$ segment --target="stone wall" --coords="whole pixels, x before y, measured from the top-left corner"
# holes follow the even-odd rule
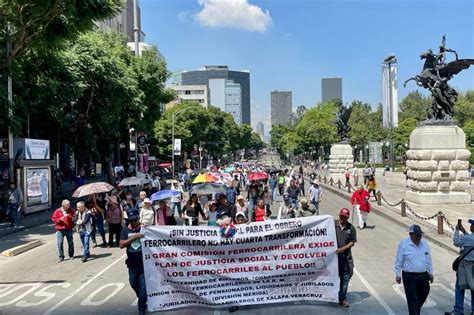
[[[425,126],[416,128],[410,136],[410,149],[407,153],[407,160],[406,165],[408,169],[408,174],[407,186],[409,189],[407,193],[407,200],[422,204],[453,203],[471,203],[471,198],[469,191],[469,186],[470,174],[468,173],[470,152],[465,149],[465,134],[458,126]]]
[[[329,160],[330,172],[333,174],[339,174],[344,173],[346,168],[352,169],[354,165],[354,160],[352,148],[349,144],[335,144],[331,146]]]

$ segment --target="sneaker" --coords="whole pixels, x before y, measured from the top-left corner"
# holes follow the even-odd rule
[[[97,244],[95,243],[93,243],[92,248],[96,248],[97,246]]]
[[[57,262],[58,263],[60,263],[64,261],[64,257],[60,257]]]
[[[84,256],[81,260],[83,263],[87,261],[87,255],[85,258]]]
[[[74,260],[74,257],[69,257],[69,260]]]
[[[341,300],[343,301],[339,301],[339,303],[342,307],[347,308],[349,307],[349,302],[348,304],[347,300]]]

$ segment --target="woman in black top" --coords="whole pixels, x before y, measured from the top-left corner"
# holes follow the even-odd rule
[[[199,225],[199,221],[198,218],[200,213],[202,217],[201,218],[206,219],[205,213],[203,211],[201,204],[199,203],[197,194],[192,194],[190,198],[186,204],[185,209],[184,207],[183,217],[185,224],[186,225],[190,225],[197,226]]]

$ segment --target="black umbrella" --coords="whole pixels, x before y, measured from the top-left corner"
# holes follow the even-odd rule
[[[277,169],[275,170],[273,170],[269,172],[270,175],[279,174],[277,173],[283,172],[283,170]]]

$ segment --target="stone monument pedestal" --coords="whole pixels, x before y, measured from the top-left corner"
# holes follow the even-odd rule
[[[469,169],[469,158],[471,154],[465,147],[465,134],[462,129],[457,126],[451,125],[428,125],[416,128],[410,135],[410,149],[407,153],[407,160],[406,165],[408,169],[408,179],[407,184],[409,189],[406,193],[407,200],[419,204],[471,204],[471,197],[469,193],[469,182],[470,178]]]
[[[348,144],[338,143],[331,146],[329,159],[330,173],[333,174],[343,174],[346,168],[353,168],[354,164],[354,160],[352,147]]]

